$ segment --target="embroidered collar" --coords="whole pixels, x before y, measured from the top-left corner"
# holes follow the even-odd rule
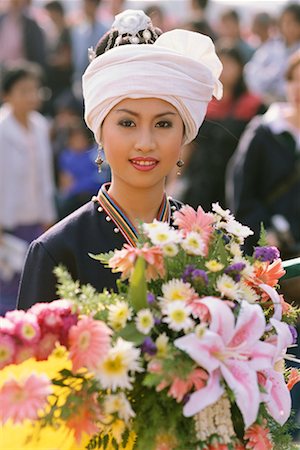
[[[106,183],[101,186],[98,194],[97,199],[100,205],[99,211],[104,210],[107,215],[106,220],[109,221],[113,221],[116,227],[114,230],[116,233],[121,232],[125,239],[130,245],[135,246],[137,242],[138,238],[138,231],[131,222],[126,216],[124,212],[118,203],[108,194],[108,189],[111,183]],[[169,200],[165,194],[157,215],[156,219],[159,221],[166,221],[170,224],[171,216],[171,209]]]

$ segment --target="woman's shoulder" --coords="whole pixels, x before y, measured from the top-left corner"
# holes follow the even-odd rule
[[[47,245],[51,245],[52,246],[58,243],[66,243],[71,240],[76,239],[76,235],[79,239],[81,233],[87,234],[94,230],[99,225],[100,221],[95,220],[97,213],[97,207],[93,201],[89,201],[66,217],[55,224],[39,237],[35,241]]]

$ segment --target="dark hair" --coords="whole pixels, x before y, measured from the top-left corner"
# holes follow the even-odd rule
[[[290,3],[282,10],[281,17],[285,14],[287,13],[292,14],[295,20],[300,24],[300,4],[298,3]]]
[[[221,15],[221,19],[225,20],[228,19],[233,21],[237,23],[241,22],[240,21],[240,17],[238,13],[235,9],[226,9]]]
[[[45,6],[44,6],[46,10],[51,11],[57,12],[61,14],[62,15],[64,15],[65,11],[63,4],[60,1],[56,0],[52,0],[45,4]]]
[[[204,20],[196,20],[194,21],[192,20],[183,24],[181,28],[185,29],[203,34],[209,36],[214,42],[217,38],[217,37],[215,33],[212,29],[210,25],[207,21],[203,19]]]
[[[241,68],[241,73],[240,77],[237,81],[233,91],[233,97],[236,99],[246,92],[247,92],[247,87],[244,79],[243,70],[245,64],[244,59],[242,55],[240,50],[235,46],[223,45],[219,42],[216,46],[216,52],[220,58],[223,56],[230,58],[236,62]]]
[[[7,67],[3,70],[1,84],[2,91],[4,95],[9,94],[15,85],[17,83],[21,80],[29,78],[34,79],[40,81],[42,77],[42,72],[40,68],[37,64],[26,62],[11,67]]]
[[[288,61],[288,64],[287,69],[285,75],[285,79],[288,81],[292,81],[293,79],[293,73],[296,67],[298,67],[299,64],[300,66],[300,49],[291,55],[291,56]]]
[[[101,38],[96,47],[96,57],[104,53],[115,46],[116,39],[119,37],[118,31],[109,30],[105,35]],[[155,27],[154,26],[153,31],[149,29],[151,34],[151,38],[147,40],[147,42],[153,43],[162,32],[159,28]],[[130,40],[130,36],[127,34],[123,34],[120,42],[118,46],[131,44]],[[138,44],[147,44],[142,32],[146,30],[142,30],[136,35],[139,39]]]
[[[209,2],[209,0],[195,0],[195,5],[196,3],[198,7],[204,10],[204,8],[205,10]]]
[[[79,133],[83,135],[87,140],[87,141],[91,143],[95,141],[94,140],[93,134],[82,121],[79,120],[79,121],[73,124],[68,126],[66,130],[67,132],[67,139],[70,139],[75,134]]]

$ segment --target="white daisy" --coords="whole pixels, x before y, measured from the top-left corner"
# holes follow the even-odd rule
[[[242,251],[240,245],[236,242],[231,242],[228,246],[229,251],[234,257],[238,257],[242,256]]]
[[[175,243],[171,242],[170,243],[164,244],[162,248],[162,249],[164,256],[169,257],[173,257],[177,255],[179,250],[177,245]]]
[[[164,303],[162,304],[166,303],[180,300],[181,301],[187,301],[192,298],[196,295],[195,291],[188,282],[184,282],[183,280],[175,278],[162,285],[162,292],[163,296],[158,298]]]
[[[199,255],[204,256],[206,247],[203,239],[199,233],[195,232],[192,231],[187,234],[185,238],[181,243],[182,247],[188,254],[193,255]]]
[[[143,309],[139,311],[138,312],[135,319],[135,321],[136,327],[139,332],[146,335],[149,334],[150,331],[154,325],[154,318],[150,310],[148,309]]]
[[[212,211],[213,211],[218,215],[222,217],[225,221],[227,221],[232,218],[233,218],[233,215],[232,215],[230,210],[228,209],[224,210],[219,204],[218,202],[212,204]]]
[[[189,317],[192,311],[191,308],[187,306],[184,302],[180,301],[174,301],[174,302],[166,304],[163,313],[167,316],[163,318],[163,322],[167,323],[170,329],[177,331],[186,330],[192,327],[194,324],[193,320]]]
[[[224,268],[224,264],[223,264],[218,261],[214,259],[212,260],[210,260],[205,263],[205,267],[211,272],[216,272],[220,271]]]
[[[140,350],[134,347],[134,343],[126,341],[119,337],[115,345],[115,346],[110,349],[107,355],[100,363],[96,375],[104,389],[110,389],[114,391],[118,388],[132,389],[131,380],[130,374],[132,372],[140,372],[144,369],[141,368],[139,359],[140,355]]]
[[[110,304],[108,307],[108,322],[109,326],[115,330],[119,330],[125,327],[127,321],[131,319],[132,315],[132,310],[129,306],[127,302],[118,300],[115,304]]]
[[[249,236],[254,234],[252,230],[247,226],[245,226],[233,219],[232,219],[230,220],[229,220],[225,227],[224,227],[228,233],[239,238],[246,238]]]
[[[226,297],[230,299],[237,299],[239,296],[239,285],[232,278],[225,274],[224,274],[218,278],[216,282],[216,286],[218,291],[220,292],[222,297]]]
[[[256,294],[255,290],[245,283],[244,282],[240,282],[239,285],[239,300],[245,300],[249,303],[254,303],[259,300],[259,295]]]
[[[151,241],[154,245],[163,246],[167,244],[174,243],[178,243],[181,239],[181,235],[178,231],[174,229],[169,227],[166,223],[161,223],[162,225],[149,230],[148,235]]]
[[[104,410],[106,414],[113,414],[117,413],[119,417],[127,423],[133,417],[135,417],[135,413],[132,408],[130,403],[127,398],[123,392],[119,392],[118,394],[113,394],[105,396],[104,405]]]

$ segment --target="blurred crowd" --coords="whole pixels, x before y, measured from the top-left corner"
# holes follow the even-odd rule
[[[197,137],[184,151],[184,165],[179,178],[174,171],[167,180],[167,192],[181,201],[210,210],[212,202],[218,202],[224,208],[229,207],[241,222],[250,226],[255,233],[245,250],[250,253],[257,241],[262,221],[266,230],[268,243],[279,246],[284,259],[300,255],[300,2],[288,2],[276,16],[261,10],[244,20],[236,9],[224,8],[212,22],[206,11],[214,6],[207,0],[187,0],[189,11],[184,21],[169,15],[160,2],[152,2],[145,10],[155,25],[165,31],[172,28],[184,28],[209,35],[213,40],[223,65],[222,79],[224,94],[221,101],[212,100],[208,108],[206,119]],[[86,202],[110,176],[109,167],[105,165],[99,174],[95,161],[98,151],[92,136],[84,124],[81,77],[88,64],[88,49],[95,46],[112,24],[114,16],[125,8],[125,2],[120,0],[79,0],[77,9],[65,9],[67,3],[59,0],[46,1],[38,8],[29,0],[6,0],[0,11],[0,188],[0,283],[1,313],[15,305],[18,282],[26,245],[50,226]]]

